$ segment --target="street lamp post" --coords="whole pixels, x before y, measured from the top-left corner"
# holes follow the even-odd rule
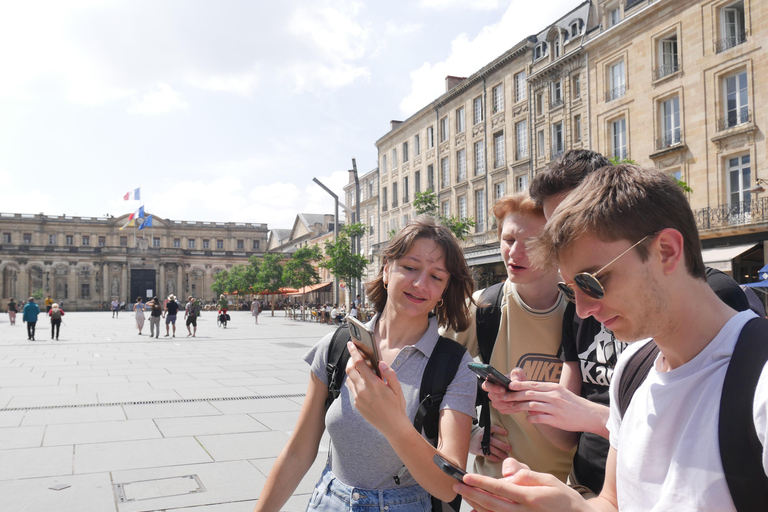
[[[355,210],[356,210],[354,222],[360,223],[360,188],[358,174],[357,170],[356,159],[352,157],[352,163],[353,169],[349,171],[353,173],[355,181],[355,189],[356,193],[355,198]],[[355,254],[359,254],[361,247],[361,236],[356,237],[356,249]],[[356,281],[355,290],[355,294],[357,294],[361,288],[361,282],[359,278]]]
[[[330,195],[334,198],[335,203],[334,224],[334,243],[336,243],[338,238],[339,209],[339,203],[338,196],[316,178],[313,178],[313,181],[321,187]],[[338,305],[339,301],[339,286],[338,277],[334,275],[334,304]]]

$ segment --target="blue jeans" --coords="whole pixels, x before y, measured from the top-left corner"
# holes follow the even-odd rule
[[[428,512],[432,510],[430,494],[418,485],[401,488],[378,490],[363,489],[349,486],[338,480],[330,469],[326,466],[319,481],[316,485],[306,511],[335,512],[339,511],[360,512]]]

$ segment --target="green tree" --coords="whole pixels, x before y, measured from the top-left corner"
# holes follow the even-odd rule
[[[355,281],[361,279],[369,262],[365,256],[353,253],[352,249],[351,238],[355,236],[359,237],[362,236],[367,228],[364,223],[356,223],[342,228],[336,241],[325,241],[325,253],[328,259],[319,263],[320,267],[329,269],[332,274],[337,278],[346,282],[351,285]]]
[[[300,289],[307,286],[319,283],[319,275],[313,263],[322,259],[322,253],[320,249],[317,245],[312,245],[299,248],[285,264],[283,268],[283,279],[285,283],[292,287]],[[302,295],[302,309],[304,309],[306,295]]]
[[[453,232],[457,239],[464,240],[466,236],[476,224],[474,218],[468,217],[463,219],[455,216],[448,217],[437,214],[437,198],[436,193],[432,190],[428,190],[424,192],[416,193],[413,205],[419,215],[425,214],[437,217],[439,221]]]
[[[631,159],[627,158],[623,159],[619,159],[619,157],[615,156],[610,159],[611,163],[615,166],[621,164],[626,164],[637,165],[635,161]],[[684,181],[672,176],[672,177],[680,188],[687,193],[692,193],[693,189]]]
[[[278,293],[280,288],[284,286],[282,261],[283,259],[282,255],[277,253],[267,253],[260,262],[256,277],[256,284],[255,289],[261,292],[266,292],[272,294]],[[275,301],[272,301],[272,316],[274,316]]]
[[[217,300],[219,296],[227,291],[227,284],[229,273],[226,269],[217,274],[211,287],[213,292],[216,294]]]

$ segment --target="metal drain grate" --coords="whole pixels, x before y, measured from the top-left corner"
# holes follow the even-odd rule
[[[115,493],[119,503],[123,503],[137,501],[185,495],[196,493],[206,492],[205,488],[197,475],[189,475],[131,482],[127,483],[114,483]]]
[[[296,394],[270,395],[260,395],[237,397],[226,397],[187,399],[159,400],[149,401],[119,402],[86,404],[64,405],[37,406],[6,408],[0,408],[0,412],[40,410],[98,407],[122,406],[127,405],[146,405],[165,404],[184,403],[207,402],[233,401],[252,400],[280,398],[300,398],[305,397],[305,393],[298,393]]]

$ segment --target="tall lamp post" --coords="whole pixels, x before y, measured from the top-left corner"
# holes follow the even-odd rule
[[[334,243],[336,243],[338,238],[339,209],[339,203],[338,196],[316,178],[313,178],[313,181],[322,188],[330,195],[334,198],[335,203],[334,232]],[[334,275],[334,304],[339,304],[339,284],[338,277]]]
[[[355,181],[355,217],[354,222],[360,223],[360,187],[356,163],[356,159],[352,157],[352,163],[353,169],[349,170],[349,172],[353,173]],[[361,247],[361,237],[356,235],[356,247],[355,254],[359,254]],[[361,288],[361,280],[358,278],[355,285],[355,293],[357,294]]]

